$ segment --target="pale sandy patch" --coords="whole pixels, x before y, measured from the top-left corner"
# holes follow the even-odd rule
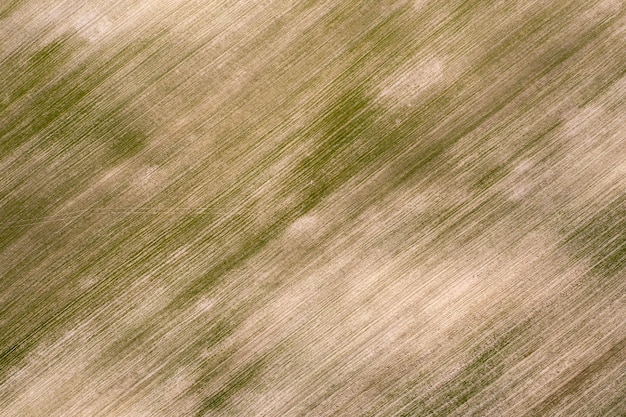
[[[432,88],[440,84],[445,77],[446,65],[446,59],[436,56],[419,56],[411,61],[393,74],[380,85],[379,99],[384,103],[393,106],[411,107],[426,93]]]

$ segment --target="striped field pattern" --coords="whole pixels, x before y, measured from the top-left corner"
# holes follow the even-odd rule
[[[321,416],[626,416],[626,2],[613,0],[1,0],[0,5],[0,417]]]

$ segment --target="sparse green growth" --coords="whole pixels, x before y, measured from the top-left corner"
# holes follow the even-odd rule
[[[473,360],[441,387],[437,391],[439,395],[425,398],[417,392],[417,398],[408,405],[408,415],[448,415],[464,404],[472,397],[496,380],[505,372],[510,365],[527,356],[538,346],[539,340],[535,339],[533,343],[526,343],[529,339],[528,333],[530,328],[530,322],[519,324],[500,335],[494,345],[485,349]]]
[[[41,216],[45,213],[48,202],[37,196],[32,196],[27,198],[23,197],[10,198],[0,202],[0,217],[1,221],[0,228],[0,250],[4,249],[24,234],[28,230],[35,225],[41,220]]]
[[[380,127],[376,126],[377,116],[380,112],[360,89],[354,89],[343,95],[311,128],[306,134],[313,137],[319,137],[319,141],[314,143],[311,154],[301,160],[290,179],[289,188],[301,188],[302,197],[301,210],[306,212],[316,205],[324,198],[365,167],[366,163],[384,142],[384,138],[380,133]]]
[[[567,237],[566,242],[575,252],[575,257],[580,259],[587,257],[591,258],[592,271],[602,277],[610,277],[617,276],[626,268],[626,198],[621,196],[597,212],[594,217],[579,227]]]
[[[125,159],[139,152],[146,144],[147,137],[143,131],[130,129],[117,134],[111,139],[111,143],[109,148],[111,160]]]
[[[499,165],[489,170],[477,180],[476,187],[479,190],[483,191],[488,189],[499,182],[501,180],[507,175],[507,167],[503,165]]]
[[[199,410],[196,415],[198,417],[209,415],[211,411],[219,410],[221,408],[235,395],[242,389],[251,383],[255,379],[265,366],[264,359],[259,359],[245,367],[232,377],[228,383],[222,388],[204,400]]]
[[[619,144],[625,55],[617,46],[624,16],[616,2],[506,2],[493,0],[320,2],[125,2],[5,0],[0,7],[0,249],[0,415],[264,415],[401,415],[405,416],[547,414],[557,409],[562,415],[618,415],[624,406],[619,385],[626,342],[619,332],[626,245]]]
[[[14,0],[12,1],[7,3],[6,6],[1,9],[0,10],[0,20],[4,19],[10,16],[10,15],[22,2],[22,0]]]

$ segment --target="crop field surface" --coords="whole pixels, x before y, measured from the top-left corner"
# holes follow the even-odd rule
[[[0,417],[403,416],[626,416],[626,3],[619,0],[143,0],[0,0]]]

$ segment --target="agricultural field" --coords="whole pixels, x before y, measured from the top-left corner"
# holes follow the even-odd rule
[[[626,3],[619,0],[97,0],[1,0],[0,5],[0,417],[361,416],[626,416]]]

